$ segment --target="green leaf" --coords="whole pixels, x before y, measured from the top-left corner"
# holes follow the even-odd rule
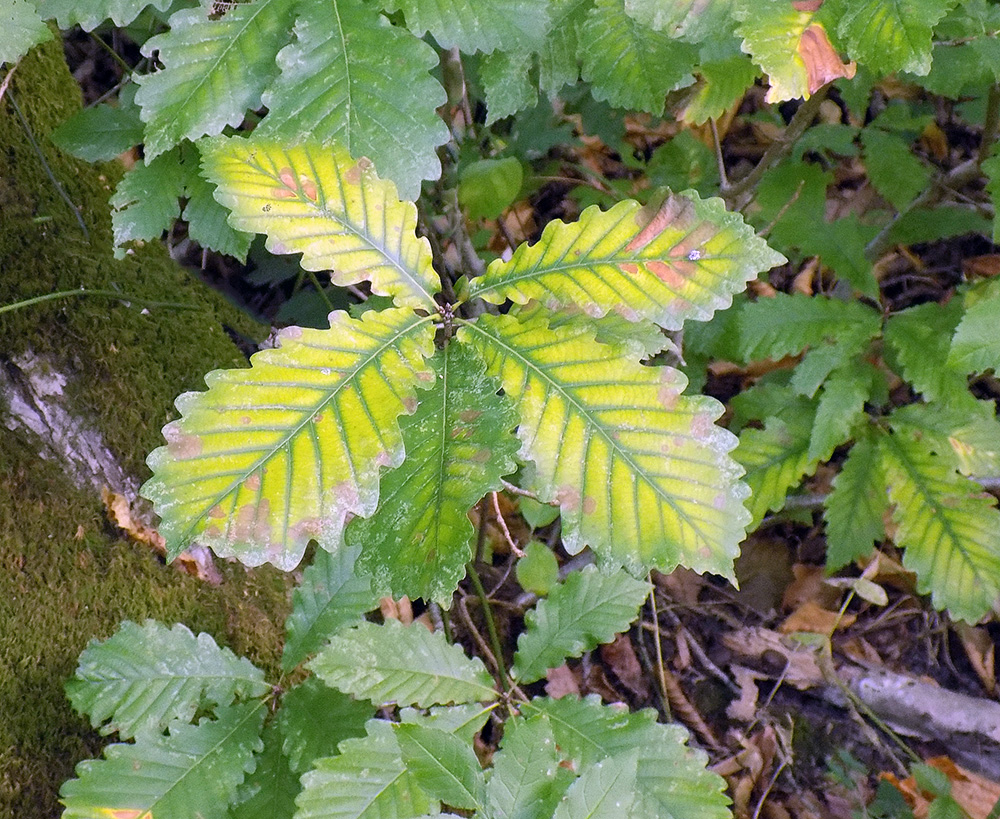
[[[865,417],[864,406],[871,393],[874,375],[871,365],[863,362],[856,362],[852,365],[835,370],[826,381],[820,395],[807,455],[810,461],[826,461],[831,457],[835,448],[849,439],[856,423]]]
[[[892,363],[899,368],[900,374],[929,401],[942,401],[968,391],[966,374],[949,362],[949,338],[959,321],[961,304],[957,299],[946,305],[930,302],[906,309],[890,317],[886,325],[884,337],[895,359]]]
[[[893,429],[918,436],[929,450],[942,457],[952,457],[955,468],[964,475],[979,478],[1000,477],[1000,422],[997,418],[995,403],[991,400],[977,400],[965,392],[963,400],[925,404],[912,404],[896,409],[891,416]]]
[[[751,530],[756,527],[769,511],[777,511],[783,508],[788,491],[799,484],[806,475],[812,474],[819,462],[818,458],[810,457],[809,452],[813,423],[810,417],[793,417],[787,420],[777,417],[768,418],[764,429],[747,428],[741,433],[739,445],[733,455],[746,471],[745,480],[752,490],[748,505],[752,516]]]
[[[718,37],[733,27],[732,15],[736,0],[624,0],[626,13],[638,22],[655,30],[664,32],[674,39],[681,39],[696,43]]]
[[[533,819],[551,816],[568,785],[570,771],[559,765],[560,760],[552,729],[546,717],[540,715],[529,718],[512,717],[505,723],[503,739],[494,759],[490,777],[486,787],[488,819]]]
[[[531,55],[498,51],[481,58],[479,65],[479,77],[486,100],[487,109],[486,126],[490,125],[522,110],[532,108],[538,103],[538,90],[526,68],[531,65]],[[515,190],[510,198],[517,194]],[[498,215],[502,208],[493,215]]]
[[[658,724],[653,710],[630,712],[623,706],[603,706],[595,695],[583,700],[568,696],[557,700],[541,698],[533,700],[521,708],[527,714],[542,714],[548,718],[559,749],[575,761],[578,770],[609,758],[619,758],[632,752],[638,752],[638,768],[635,786],[636,794],[635,815],[659,819],[730,819],[729,801],[724,794],[725,780],[705,768],[708,761],[706,753],[686,748],[687,733],[681,726]]]
[[[498,385],[485,371],[485,366],[476,351],[452,342],[429,362],[434,373],[433,386],[425,392],[415,413],[400,423],[407,460],[382,478],[380,507],[370,518],[353,521],[346,530],[347,543],[361,547],[358,569],[372,575],[378,593],[433,599],[449,607],[453,592],[465,574],[465,565],[472,559],[475,531],[467,513],[486,493],[502,489],[501,477],[516,470],[517,442],[512,433],[518,419],[507,398],[497,395]]]
[[[475,810],[481,809],[485,799],[485,784],[482,770],[471,745],[451,733],[438,729],[411,723],[396,725],[396,737],[400,747],[404,764],[420,786],[430,796],[456,808]]]
[[[0,37],[0,64],[7,63],[13,65],[23,57],[33,46],[52,39],[52,33],[40,16],[33,3],[23,0],[0,0],[0,23],[3,33]]]
[[[880,74],[903,70],[919,75],[927,75],[931,66],[931,49],[933,28],[955,4],[957,0],[849,0],[840,0],[837,5],[842,10],[837,31],[851,55],[870,71]]]
[[[409,29],[420,36],[429,31],[443,48],[457,48],[461,51],[470,53],[476,51],[491,52],[496,50],[511,51],[531,51],[541,46],[550,26],[550,17],[547,0],[382,0],[381,4],[387,11],[402,11]]]
[[[206,702],[225,707],[238,698],[261,697],[269,690],[262,672],[246,659],[236,657],[228,648],[220,648],[208,633],[195,635],[181,623],[171,628],[148,619],[143,625],[125,621],[113,636],[103,641],[92,640],[81,654],[75,675],[66,685],[67,694],[75,709],[90,716],[92,725],[104,734],[118,732],[123,739],[145,732],[160,733],[172,720],[189,721]]]
[[[617,819],[628,814],[635,798],[637,770],[637,754],[633,752],[605,759],[583,770],[580,776],[572,783],[555,811],[553,819]]]
[[[741,308],[738,320],[740,349],[745,360],[779,359],[787,355],[797,354],[808,347],[818,346],[828,341],[846,342],[850,339],[865,341],[874,337],[880,328],[880,316],[875,310],[858,301],[843,301],[829,297],[779,293],[771,298],[762,298]]]
[[[861,142],[864,148],[864,160],[869,179],[876,191],[898,210],[902,210],[929,185],[932,173],[930,167],[911,152],[911,145],[897,134],[884,131],[877,128],[868,127],[861,131]]]
[[[253,235],[234,229],[228,222],[229,211],[217,202],[214,196],[215,187],[199,174],[193,173],[188,176],[185,194],[188,199],[182,216],[188,223],[188,236],[202,247],[232,256],[244,263],[253,239]]]
[[[697,54],[697,48],[639,24],[625,13],[624,0],[596,0],[579,32],[578,55],[582,63],[582,77],[592,84],[591,91],[595,99],[607,102],[614,107],[639,109],[658,116],[663,114],[667,93],[693,83],[692,71]]]
[[[376,607],[378,599],[371,587],[371,577],[354,568],[361,548],[345,546],[332,553],[322,550],[317,550],[312,563],[303,573],[302,578],[293,595],[293,608],[286,622],[287,637],[282,654],[282,669],[290,672],[307,656],[316,652],[325,641],[345,625],[354,625],[367,612]]]
[[[394,703],[424,707],[435,704],[493,701],[496,697],[492,679],[480,659],[466,657],[460,646],[448,644],[442,632],[431,633],[420,623],[404,626],[397,620],[388,620],[382,625],[366,623],[339,632],[309,664],[309,668],[329,685],[380,705]]]
[[[736,16],[741,20],[736,32],[743,38],[742,48],[768,76],[770,87],[765,97],[766,102],[773,103],[799,98],[807,98],[827,82],[840,76],[854,77],[854,67],[841,64],[829,41],[821,16],[812,5],[790,3],[785,0],[741,0],[736,7]]]
[[[263,749],[256,757],[256,766],[238,789],[229,816],[233,819],[292,819],[295,808],[295,799],[301,789],[298,775],[291,770],[288,758],[282,749],[282,738],[276,724],[272,722],[263,730]]]
[[[995,509],[996,499],[982,492],[978,485],[957,473],[949,459],[936,456],[917,438],[898,433],[883,436],[879,443],[890,500],[895,504],[893,519],[897,525],[896,542],[904,548],[903,565],[917,574],[918,590],[930,593],[935,608],[947,608],[953,617],[975,623],[989,611],[1000,594],[1000,513]]]
[[[366,723],[374,716],[372,704],[356,700],[348,695],[324,685],[318,678],[311,676],[284,693],[277,719],[283,739],[282,748],[292,771],[300,774],[310,769],[316,759],[335,755],[339,744],[347,739],[366,736]]]
[[[730,306],[733,294],[742,291],[749,280],[785,260],[754,235],[738,214],[727,212],[721,199],[702,200],[691,191],[679,196],[670,195],[644,208],[630,199],[605,212],[596,206],[586,209],[577,223],[550,222],[537,244],[520,246],[509,261],[497,260],[490,265],[485,275],[472,281],[471,295],[499,304],[508,298],[522,305],[534,298],[552,310],[576,305],[589,315],[603,316],[614,310],[633,322],[644,317],[668,329],[679,329],[685,320],[707,321],[718,310]]]
[[[282,332],[282,347],[254,354],[250,369],[216,371],[207,375],[208,392],[183,394],[175,402],[182,417],[163,428],[168,445],[155,450],[147,460],[154,474],[141,490],[161,516],[160,530],[172,558],[195,539],[224,556],[235,556],[249,566],[268,562],[288,571],[298,564],[308,542],[322,535],[326,544],[338,544],[347,515],[370,515],[377,507],[380,466],[397,465],[405,458],[397,418],[416,409],[415,383],[432,377],[423,360],[431,354],[434,327],[405,307],[369,313],[356,321],[343,312],[332,313],[330,330],[289,328]]]
[[[495,706],[483,706],[478,703],[470,704],[432,707],[425,713],[410,707],[400,709],[400,722],[408,724],[418,724],[425,727],[439,729],[455,735],[468,744],[472,744],[476,735],[483,727]]]
[[[577,657],[603,643],[611,642],[618,633],[626,631],[637,616],[639,609],[649,593],[649,585],[620,571],[613,574],[601,573],[594,565],[569,575],[564,582],[559,584],[526,615],[526,628],[518,638],[512,674],[520,683],[530,683],[543,677],[548,669],[559,666],[566,658]]]
[[[866,436],[855,442],[834,481],[825,505],[824,518],[826,522],[827,552],[826,568],[828,572],[833,572],[871,553],[875,542],[885,538],[884,515],[888,507],[888,499],[880,462],[880,452],[870,437]]]
[[[233,139],[207,140],[202,150],[205,175],[219,187],[215,198],[233,212],[229,219],[234,228],[250,233],[266,233],[268,250],[274,254],[303,253],[301,264],[305,270],[330,271],[332,283],[342,286],[370,280],[374,294],[393,297],[397,305],[436,310],[433,295],[440,289],[427,239],[415,237],[416,209],[412,203],[398,201],[394,184],[378,178],[368,160],[354,161],[342,147],[324,147],[315,143],[286,148],[271,139]]]
[[[708,396],[681,396],[687,379],[670,367],[648,367],[593,340],[590,329],[569,324],[550,330],[538,310],[530,318],[486,315],[460,329],[459,338],[477,347],[486,359],[489,373],[500,376],[506,395],[517,405],[522,456],[537,466],[531,487],[543,502],[560,502],[563,544],[571,554],[591,545],[603,565],[622,565],[638,573],[654,566],[666,570],[680,563],[700,571],[711,571],[729,577],[746,516],[741,503],[746,495],[728,451],[736,444],[733,436],[713,423],[722,408]]]
[[[459,202],[470,220],[497,218],[515,200],[521,188],[523,173],[520,161],[512,156],[502,159],[492,159],[480,160],[467,166],[461,171],[458,192]]]
[[[148,58],[157,53],[164,69],[135,78],[140,86],[136,96],[146,127],[144,148],[147,162],[185,139],[195,140],[207,134],[220,134],[226,125],[236,127],[241,123],[247,110],[261,107],[261,93],[276,77],[275,54],[288,40],[295,5],[287,0],[249,0],[249,2],[232,4],[220,19],[211,19],[212,4],[180,10],[170,16],[170,31],[150,38],[142,47],[142,54]]]
[[[371,720],[368,724],[368,734],[364,738],[347,740],[341,744],[340,755],[318,760],[313,770],[302,776],[303,789],[297,800],[295,819],[408,819],[437,811],[437,805],[418,785],[415,778],[404,765],[392,724],[381,720]]]
[[[296,144],[306,141],[341,145],[353,156],[372,159],[383,178],[394,180],[404,198],[417,199],[422,179],[437,179],[442,170],[435,149],[448,140],[448,129],[434,110],[446,102],[445,90],[429,73],[439,62],[434,49],[404,29],[393,26],[370,5],[358,0],[332,0],[328,2],[300,2],[294,41],[276,56],[282,75],[264,93],[262,98],[269,111],[257,132],[281,144]]]
[[[552,24],[545,42],[539,49],[539,87],[551,97],[555,97],[564,85],[576,83],[579,77],[579,61],[577,56],[579,41],[579,31],[593,5],[593,0],[550,0],[550,11]]]
[[[954,334],[947,360],[949,367],[956,369],[963,373],[980,373],[990,369],[1000,373],[1000,335],[997,331],[1000,324],[1000,289],[993,288],[985,296],[974,301],[968,305]]]
[[[95,816],[153,816],[157,819],[189,819],[194,816],[210,819],[225,819],[227,809],[245,775],[255,767],[254,754],[263,748],[260,733],[267,706],[262,701],[219,709],[217,720],[203,719],[196,725],[173,722],[169,735],[143,734],[135,744],[114,744],[105,748],[105,759],[83,761],[76,768],[77,778],[65,782],[60,791],[64,819],[90,819]]]
[[[172,0],[89,0],[85,3],[78,0],[38,0],[38,9],[44,19],[56,18],[60,29],[68,29],[78,24],[86,31],[92,31],[105,20],[110,18],[117,27],[127,26],[149,5],[162,12],[170,7]]]
[[[79,111],[63,123],[51,133],[51,140],[62,150],[88,162],[108,161],[114,159],[143,140],[143,129],[138,110],[134,105],[113,106],[106,103]]]
[[[160,238],[163,232],[170,229],[181,213],[179,198],[183,195],[189,171],[182,165],[180,150],[174,150],[158,156],[152,161],[140,161],[123,176],[110,200],[113,236],[116,249],[131,241],[146,241]],[[124,255],[116,251],[116,256]]]
[[[740,101],[759,75],[759,71],[748,56],[740,52],[737,40],[724,40],[725,48],[709,48],[707,43],[700,51],[697,72],[700,78],[683,104],[680,114],[682,121],[700,126],[711,119],[718,119],[730,108]]]
[[[549,547],[537,540],[531,540],[524,549],[525,555],[518,559],[515,569],[516,578],[523,589],[541,596],[547,595],[558,582],[558,562],[556,556]]]

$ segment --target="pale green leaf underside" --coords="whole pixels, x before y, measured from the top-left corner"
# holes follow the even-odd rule
[[[677,39],[684,39],[697,43],[713,37],[718,37],[731,30],[733,23],[731,15],[736,0],[624,0],[626,12],[637,21],[658,31],[662,31]]]
[[[126,26],[134,20],[142,10],[151,5],[162,12],[171,6],[171,0],[90,0],[86,3],[79,0],[40,0],[37,5],[40,13],[46,19],[55,18],[60,28],[67,29],[78,23],[85,31],[91,31],[106,19],[111,19],[117,27]]]
[[[276,140],[234,138],[210,141],[202,148],[204,173],[218,188],[215,198],[232,211],[229,222],[240,231],[267,234],[267,249],[276,254],[302,253],[301,267],[313,271],[330,271],[331,282],[342,286],[370,280],[374,294],[392,296],[397,304],[435,310],[434,296],[440,284],[433,270],[431,250],[426,238],[416,238],[416,208],[412,203],[399,201],[393,183],[378,178],[368,159],[354,160],[343,147],[312,143],[287,148]]]
[[[372,719],[368,724],[367,737],[343,741],[337,756],[318,760],[314,768],[302,777],[303,788],[296,801],[296,819],[410,819],[436,811],[438,806],[416,783],[415,779],[406,769],[391,723]]]
[[[632,200],[619,203],[606,213],[596,206],[586,209],[577,223],[550,222],[537,244],[520,246],[509,261],[494,261],[485,274],[472,282],[471,295],[499,304],[508,298],[522,305],[533,298],[552,310],[575,304],[591,315],[602,316],[614,310],[633,322],[643,317],[671,330],[679,329],[685,320],[707,321],[716,311],[730,306],[733,294],[742,291],[749,280],[785,260],[781,255],[771,250],[737,214],[727,212],[720,199],[701,200],[693,191],[680,195],[670,195],[652,208],[644,208]]]
[[[435,110],[447,100],[443,87],[428,73],[439,61],[433,49],[404,29],[392,25],[371,6],[359,0],[311,1],[300,3],[294,41],[276,56],[282,75],[262,96],[269,113],[257,131],[285,144],[296,144],[306,139],[326,144],[338,142],[353,156],[366,156],[374,162],[383,178],[394,180],[404,198],[417,199],[422,179],[437,179],[441,169],[435,148],[448,140],[448,129]]]
[[[293,595],[293,608],[286,622],[287,637],[282,654],[282,668],[289,672],[308,655],[317,651],[328,638],[344,625],[353,625],[365,613],[376,607],[377,599],[371,587],[371,577],[354,569],[360,549],[344,546],[334,553],[318,549],[312,563],[303,573],[302,580]]]
[[[31,47],[52,38],[52,33],[40,17],[34,5],[26,0],[0,0],[0,29],[3,33],[0,37],[0,64],[17,62]]]
[[[606,101],[614,107],[639,109],[659,116],[663,114],[667,93],[693,83],[692,69],[697,55],[695,47],[639,24],[626,14],[623,0],[597,0],[579,30],[578,55],[581,61],[582,77],[592,84],[591,91],[595,99]]]
[[[741,503],[746,496],[738,465],[726,454],[736,445],[734,436],[713,424],[722,409],[711,397],[681,395],[687,381],[681,373],[669,367],[644,367],[629,355],[594,341],[590,328],[569,323],[550,330],[539,310],[531,317],[482,315],[476,324],[462,326],[459,338],[479,348],[490,373],[499,376],[507,396],[516,404],[520,419],[521,456],[537,466],[532,487],[544,502],[558,502],[562,513],[564,545],[571,554],[591,545],[603,564],[623,566],[637,572],[653,567],[669,570],[678,564],[731,577],[732,563],[748,517]]]
[[[140,87],[136,95],[146,127],[144,147],[147,161],[185,139],[195,140],[207,134],[220,134],[225,126],[239,126],[247,110],[260,107],[262,92],[277,74],[275,55],[289,37],[294,4],[286,0],[252,0],[232,5],[221,19],[209,19],[211,5],[177,11],[169,18],[170,30],[147,41],[142,48],[143,55],[149,57],[158,51],[163,70],[136,77]]]
[[[433,387],[421,394],[416,412],[400,421],[407,460],[382,478],[380,506],[373,516],[353,521],[344,533],[348,543],[362,547],[359,569],[371,574],[379,593],[433,599],[449,608],[453,591],[465,574],[465,566],[472,557],[473,528],[467,513],[486,493],[500,489],[502,476],[514,472],[517,442],[512,433],[518,419],[508,400],[497,394],[498,384],[484,372],[484,364],[474,350],[453,342],[429,361],[434,373]]]
[[[560,795],[560,772],[558,752],[552,730],[545,716],[534,716],[528,719],[516,716],[505,722],[502,744],[494,759],[487,790],[490,819],[532,819],[537,816],[551,816],[552,807]]]
[[[827,540],[827,569],[833,572],[871,553],[876,541],[885,538],[884,514],[889,505],[877,448],[867,436],[854,444],[835,479],[824,512]]]
[[[982,492],[978,485],[954,471],[951,460],[933,455],[922,441],[910,436],[897,434],[883,436],[879,443],[890,500],[896,505],[893,518],[897,525],[896,542],[904,548],[903,565],[917,574],[919,591],[931,593],[934,607],[949,610],[953,617],[975,623],[989,611],[1000,595],[1000,514],[995,507],[996,499]]]
[[[570,574],[564,582],[556,586],[526,617],[526,629],[518,638],[512,673],[520,683],[530,683],[544,676],[547,670],[558,666],[568,657],[578,657],[602,643],[611,642],[616,634],[625,631],[636,618],[640,607],[648,595],[649,585],[621,571],[606,575],[592,566]]]
[[[456,808],[471,810],[481,809],[485,800],[485,784],[482,769],[471,745],[452,733],[415,723],[396,725],[396,735],[407,769],[430,796]]]
[[[560,750],[576,762],[578,768],[637,752],[638,766],[635,785],[636,815],[658,819],[730,819],[729,801],[723,792],[726,784],[721,777],[707,770],[707,754],[686,747],[687,733],[681,726],[656,723],[656,713],[649,709],[631,713],[623,706],[604,706],[595,695],[583,700],[568,696],[557,700],[538,698],[522,707],[525,714],[541,714],[547,717]]]
[[[624,816],[628,816],[636,795],[637,753],[633,752],[605,759],[583,770],[577,779],[569,788],[555,811],[553,819],[619,819]]]
[[[844,11],[838,24],[838,34],[846,45],[851,56],[871,71],[878,73],[889,73],[901,70],[924,76],[930,71],[932,51],[932,34],[934,26],[955,4],[955,0],[858,0],[844,5]]]
[[[448,644],[442,632],[431,633],[419,623],[404,627],[398,620],[388,620],[382,626],[367,622],[339,632],[309,664],[309,668],[329,685],[380,705],[393,703],[423,707],[439,704],[493,701],[496,697],[492,679],[479,659],[466,657],[460,646]]]
[[[429,31],[440,45],[446,48],[455,47],[464,52],[504,50],[509,51],[530,51],[540,46],[550,27],[549,0],[382,0],[381,5],[389,11],[402,11],[409,29],[420,36]]]
[[[116,732],[125,740],[145,731],[161,732],[171,720],[189,721],[205,701],[226,707],[237,697],[260,697],[269,690],[261,671],[244,658],[237,658],[228,648],[220,648],[207,633],[195,635],[181,623],[170,628],[149,619],[142,625],[125,621],[113,637],[100,642],[92,641],[81,655],[75,675],[66,685],[67,695],[76,710],[89,715],[94,728],[107,723],[101,730],[105,734]]]
[[[114,744],[105,748],[105,759],[83,761],[76,767],[77,778],[64,783],[60,792],[64,819],[91,819],[95,816],[151,816],[157,819],[187,819],[196,816],[206,819],[224,819],[237,788],[254,765],[253,754],[262,748],[260,732],[266,710],[264,702],[253,702],[218,710],[218,720],[203,719],[198,726],[173,722],[169,735],[143,734],[136,744]]]
[[[153,502],[162,520],[160,530],[173,557],[195,539],[223,556],[235,556],[249,566],[268,562],[288,571],[297,565],[309,540],[323,535],[336,544],[348,515],[370,515],[377,507],[380,467],[398,465],[405,457],[397,417],[416,408],[415,384],[430,377],[424,361],[432,352],[433,327],[407,308],[368,312],[358,321],[341,312],[332,313],[330,330],[289,328],[282,333],[282,347],[254,354],[249,369],[216,371],[206,376],[209,392],[182,394],[176,402],[182,417],[163,428],[168,444],[154,451],[147,460],[154,474],[141,491]]]

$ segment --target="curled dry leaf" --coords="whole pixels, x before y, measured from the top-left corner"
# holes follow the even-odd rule
[[[830,42],[824,27],[817,23],[813,23],[804,30],[797,48],[798,53],[804,64],[807,74],[807,90],[811,95],[828,83],[842,77],[850,80],[855,76],[857,68],[855,62],[846,63],[842,61]]]

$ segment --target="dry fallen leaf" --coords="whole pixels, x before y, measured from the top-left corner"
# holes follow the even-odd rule
[[[602,659],[614,673],[621,684],[631,693],[641,698],[647,698],[650,692],[648,680],[637,657],[630,638],[625,634],[619,634],[612,643],[600,645],[600,654]]]
[[[986,819],[1000,798],[1000,784],[987,779],[957,765],[948,757],[927,758],[926,764],[945,774],[951,783],[951,795],[970,819]],[[900,780],[892,773],[884,772],[880,775],[901,792],[913,810],[915,819],[925,819],[929,816],[933,795],[921,791],[913,776]]]
[[[837,612],[825,609],[813,601],[807,601],[786,618],[779,628],[780,632],[784,634],[791,634],[795,632],[807,632],[831,636],[835,629],[847,627],[852,624],[856,619],[855,615],[846,613],[842,615]]]
[[[545,686],[546,694],[554,699],[569,695],[580,696],[580,687],[575,675],[568,665],[564,664],[556,668],[548,670],[546,674],[547,682]]]

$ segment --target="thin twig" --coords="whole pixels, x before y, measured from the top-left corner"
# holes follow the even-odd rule
[[[495,515],[498,524],[511,551],[518,557],[524,557],[525,553],[517,545],[513,539],[501,512],[499,504],[498,492],[491,492],[490,494]]]
[[[501,479],[501,482],[505,490],[514,495],[526,497],[538,501],[539,499],[537,493],[519,487],[505,480]]]
[[[30,298],[4,305],[0,305],[0,314],[47,301],[72,297],[87,296],[117,300],[127,303],[133,303],[148,308],[195,309],[199,309],[199,305],[180,303],[155,301],[132,296],[111,290],[88,290],[80,287],[80,289],[60,291]]]
[[[666,717],[671,720],[671,711],[665,676],[665,671],[658,611],[655,598],[655,590],[650,573],[647,577],[650,588],[649,597],[649,606],[653,620],[654,632],[654,645],[656,657],[657,673],[660,686],[661,699],[663,703]]]
[[[52,171],[40,147],[35,139],[28,122],[16,102],[13,92],[11,91],[9,97],[9,101],[12,106],[29,142],[41,163],[46,174],[60,196],[70,207],[80,227],[86,242],[90,241],[89,232],[79,210]]]
[[[483,613],[493,650],[495,664],[503,690],[509,693],[511,689],[511,684],[503,657],[503,648],[499,638],[489,601],[482,583],[474,564],[470,563],[468,567],[468,573],[483,608]]]
[[[727,187],[722,188],[722,196],[733,209],[743,210],[752,198],[745,196],[752,191],[767,171],[787,155],[794,145],[815,119],[819,112],[821,104],[825,99],[829,89],[829,84],[820,89],[799,106],[779,138],[772,142],[756,165],[746,176]]]
[[[722,149],[716,122],[714,118],[710,118],[709,121],[713,141],[720,179],[721,188],[724,190],[730,187],[730,184],[723,156]]]
[[[980,163],[988,158],[996,141],[1000,124],[1000,85],[994,84],[989,89],[981,141],[978,151],[978,158]]]
[[[1,102],[5,94],[10,83],[11,79],[19,64],[19,62],[12,65],[6,74],[2,82],[0,82],[0,100]]]
[[[307,273],[317,293],[325,305],[328,314],[334,312],[335,308],[321,284],[315,272],[310,269]]]

